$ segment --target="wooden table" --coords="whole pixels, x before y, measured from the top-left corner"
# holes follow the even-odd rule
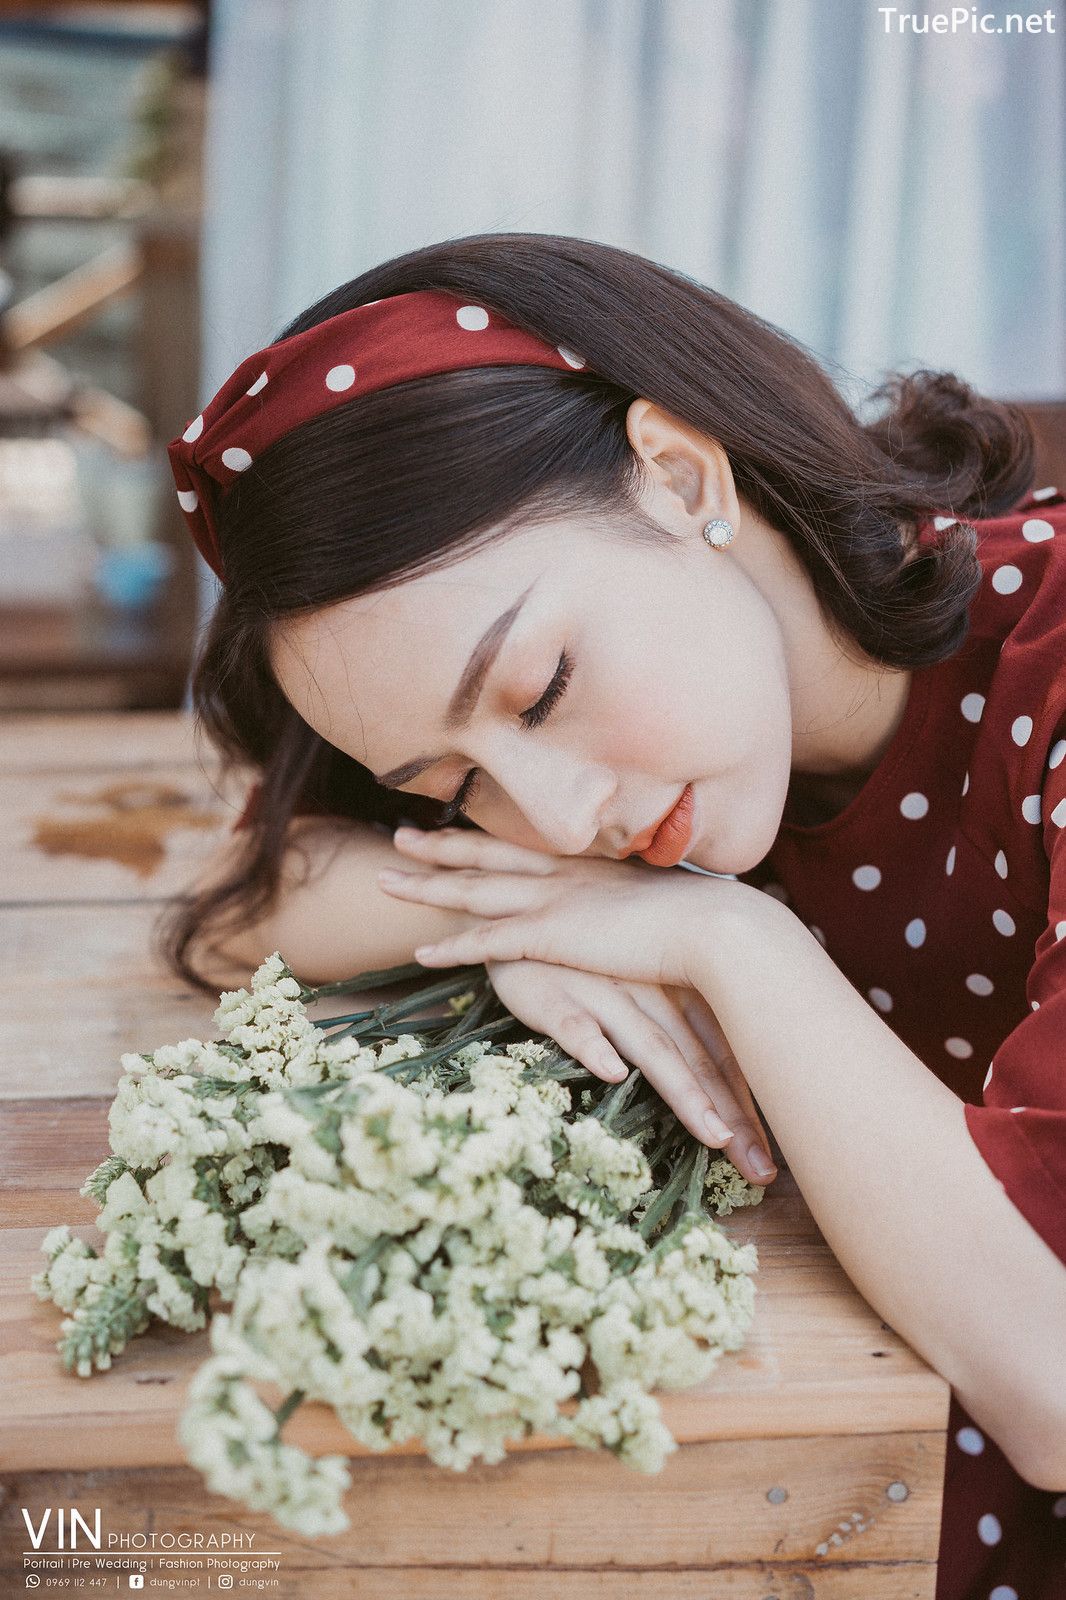
[[[931,1600],[934,1590],[949,1389],[865,1304],[833,1257],[786,1170],[759,1207],[726,1220],[730,1236],[758,1243],[757,1312],[749,1341],[698,1388],[662,1397],[666,1421],[682,1444],[658,1476],[639,1475],[609,1457],[538,1436],[515,1448],[506,1463],[457,1475],[434,1466],[415,1445],[381,1456],[359,1448],[323,1407],[304,1407],[289,1426],[297,1443],[354,1456],[349,1533],[321,1540],[301,1539],[205,1490],[184,1461],[174,1430],[188,1376],[207,1350],[206,1339],[155,1325],[104,1373],[85,1380],[64,1373],[54,1349],[62,1313],[29,1292],[44,1231],[64,1220],[95,1242],[95,1206],[76,1191],[107,1148],[107,1115],[122,1052],[212,1032],[210,998],[189,992],[154,962],[148,945],[154,918],[232,821],[241,796],[223,793],[200,765],[188,721],[178,713],[65,718],[26,718],[0,724],[0,794],[8,821],[0,874],[0,945],[6,977],[0,1076],[2,1231],[0,1235],[0,1463],[3,1467],[3,1593],[24,1592],[25,1506],[36,1526],[48,1507],[100,1508],[105,1536],[240,1532],[280,1564],[264,1594],[295,1600],[494,1600],[505,1591],[516,1600],[794,1600]],[[179,1575],[199,1574],[191,1593],[213,1593],[218,1577],[200,1564]],[[145,1588],[165,1573],[147,1556]]]

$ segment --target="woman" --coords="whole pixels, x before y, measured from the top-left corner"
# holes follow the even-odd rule
[[[884,383],[881,415],[861,423],[809,352],[741,307],[665,268],[606,245],[536,234],[452,240],[381,265],[326,297],[238,369],[170,451],[192,535],[225,584],[195,676],[195,704],[219,747],[262,773],[237,841],[168,931],[171,961],[189,977],[194,947],[248,964],[277,947],[302,975],[319,981],[404,960],[485,963],[503,1003],[606,1079],[643,1071],[690,1129],[759,1183],[775,1171],[757,1100],[824,1235],[862,1294],[953,1385],[939,1600],[1066,1596],[1066,844],[1066,500],[1032,488],[1032,436],[1020,411],[979,398],[952,375],[921,372]]]

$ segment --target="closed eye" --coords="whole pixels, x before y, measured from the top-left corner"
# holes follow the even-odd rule
[[[524,725],[531,728],[540,726],[551,714],[566,691],[573,672],[573,660],[565,648],[560,656],[556,670],[548,686],[535,704],[520,714],[520,719]],[[476,787],[479,769],[473,767],[468,770],[455,796],[446,806],[439,819],[438,826],[446,826],[460,814],[464,814]]]

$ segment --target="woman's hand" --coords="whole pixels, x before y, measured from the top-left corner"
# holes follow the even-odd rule
[[[700,887],[736,888],[727,881],[670,874],[604,858],[548,856],[467,829],[429,832],[400,828],[393,839],[397,849],[419,863],[417,873],[382,872],[381,887],[397,896],[491,918],[416,954],[427,966],[485,962],[501,999],[520,1020],[552,1037],[598,1076],[619,1078],[620,1051],[643,1071],[685,1126],[704,1142],[722,1145],[722,1129],[700,1126],[706,1104],[693,1100],[693,1082],[732,1130],[723,1147],[750,1182],[770,1181],[754,1166],[754,1154],[769,1154],[769,1145],[739,1066],[709,1005],[687,981],[686,954],[696,930],[693,909],[708,911]]]
[[[500,1000],[514,1016],[537,1032],[547,1034],[598,1077],[614,1083],[627,1076],[626,1061],[641,1071],[681,1122],[700,1142],[721,1149],[749,1182],[765,1185],[776,1175],[770,1146],[749,1090],[709,1006],[695,991],[662,988],[658,985],[625,981],[535,961],[487,962],[489,977]]]
[[[710,892],[737,888],[731,881],[656,870],[629,862],[590,857],[557,857],[515,845],[472,830],[444,829],[428,832],[400,827],[393,836],[396,849],[419,863],[418,872],[383,871],[378,878],[383,890],[400,898],[462,911],[485,919],[457,934],[415,951],[415,958],[429,967],[529,959],[657,985],[692,987],[690,969],[699,931],[697,917],[708,918]]]

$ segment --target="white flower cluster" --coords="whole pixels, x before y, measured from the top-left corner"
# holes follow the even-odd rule
[[[417,1437],[435,1463],[455,1469],[503,1460],[507,1441],[535,1431],[560,1433],[584,1447],[606,1447],[637,1470],[656,1472],[675,1445],[650,1390],[688,1386],[706,1377],[723,1351],[739,1347],[753,1315],[755,1248],[735,1246],[703,1210],[688,1209],[665,1237],[649,1243],[637,1207],[658,1193],[642,1148],[592,1114],[572,1112],[570,1089],[546,1070],[547,1047],[530,1041],[497,1052],[481,1041],[451,1055],[445,1081],[432,1069],[385,1072],[423,1053],[413,1034],[369,1048],[348,1037],[331,1044],[306,1016],[299,985],[276,954],[255,973],[251,990],[224,994],[215,1017],[224,1039],[207,1044],[194,1040],[123,1060],[126,1072],[110,1116],[112,1154],[82,1190],[104,1201],[98,1224],[109,1235],[102,1257],[61,1227],[43,1241],[50,1262],[33,1286],[67,1311],[65,1357],[82,1374],[102,1365],[155,1315],[184,1329],[204,1326],[210,1287],[232,1304],[210,1321],[211,1355],[193,1378],[181,1424],[183,1446],[210,1486],[311,1536],[347,1527],[341,1501],[350,1481],[343,1456],[311,1458],[279,1437],[290,1410],[304,1398],[328,1404],[360,1444],[378,1451]],[[719,1212],[762,1198],[722,1159],[707,1174],[706,1189]],[[271,1386],[284,1402],[276,1412],[254,1388]]]

